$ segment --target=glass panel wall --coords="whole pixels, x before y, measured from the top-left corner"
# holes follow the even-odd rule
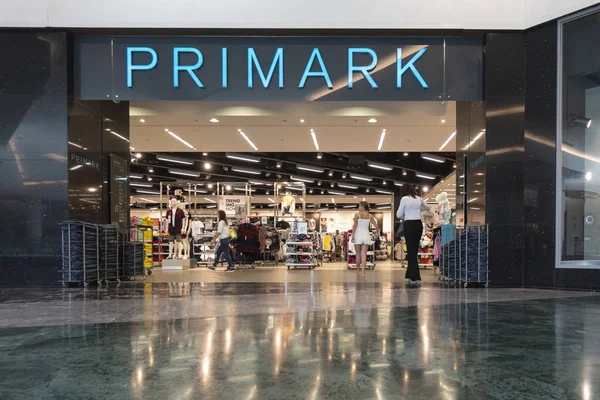
[[[557,255],[558,265],[562,267],[591,268],[600,268],[600,52],[597,47],[600,40],[600,11],[597,11],[559,23],[559,44],[561,65],[559,69],[559,110],[560,122],[558,138],[558,186]]]

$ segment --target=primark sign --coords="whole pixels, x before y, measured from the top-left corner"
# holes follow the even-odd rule
[[[481,99],[482,53],[481,40],[469,38],[444,38],[338,37],[180,37],[166,36],[132,37],[87,36],[76,39],[77,94],[80,99],[252,101],[449,101]]]

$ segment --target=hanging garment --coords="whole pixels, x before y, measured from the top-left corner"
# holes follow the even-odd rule
[[[441,237],[438,235],[437,235],[434,242],[434,247],[433,251],[434,257],[434,261],[438,261],[441,253],[441,248],[442,244],[441,241]]]
[[[192,236],[196,238],[197,237],[198,237],[204,233],[205,225],[202,221],[198,220],[195,220],[191,222],[191,224]]]

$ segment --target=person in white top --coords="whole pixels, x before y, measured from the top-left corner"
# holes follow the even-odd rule
[[[359,211],[354,217],[354,221],[352,237],[352,242],[355,244],[357,276],[358,276],[362,268],[362,276],[365,277],[365,270],[367,262],[367,257],[368,249],[372,242],[369,228],[370,224],[374,225],[377,232],[377,236],[379,236],[379,227],[377,221],[369,212],[369,204],[365,201],[361,201],[359,204]]]
[[[208,269],[215,270],[217,264],[220,260],[221,255],[224,255],[228,265],[226,272],[234,272],[234,267],[231,256],[229,247],[230,241],[229,230],[229,226],[227,222],[226,215],[225,211],[219,209],[218,214],[218,223],[217,232],[214,237],[211,243],[213,246],[219,239],[219,244],[216,252],[214,261],[212,267],[208,265]]]
[[[421,278],[418,263],[418,257],[419,244],[423,231],[423,225],[421,219],[421,213],[430,209],[428,205],[417,194],[416,190],[412,184],[406,184],[402,186],[402,195],[399,207],[396,214],[398,219],[403,220],[404,232],[407,248],[406,254],[408,265],[405,277],[409,286],[420,286]]]

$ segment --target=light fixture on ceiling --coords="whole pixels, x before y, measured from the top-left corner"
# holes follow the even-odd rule
[[[142,158],[142,154],[140,153],[136,153],[135,156],[135,158],[140,159]]]
[[[570,121],[571,126],[582,127],[588,129],[591,127],[592,123],[592,119],[587,118],[574,115],[572,115]]]
[[[254,189],[248,189],[241,187],[237,187],[235,188],[234,189],[234,190],[239,191],[243,191],[253,193],[257,191]]]
[[[267,190],[265,193],[267,195],[271,194],[269,193],[271,192]]]
[[[331,190],[327,193],[339,196],[345,196],[346,194],[345,192],[331,191]]]
[[[415,175],[423,179],[434,180],[437,178],[434,176],[422,173],[421,174],[420,172]]]
[[[146,122],[145,119],[141,119],[139,120],[141,123],[145,123]]]
[[[207,205],[206,208],[209,209],[213,209],[218,207],[215,205]]]
[[[225,188],[227,191],[231,191],[232,190],[232,186],[230,185],[226,185]]]
[[[425,185],[422,189],[424,193],[425,191],[425,193],[429,191],[429,188],[426,186]]]
[[[367,164],[369,167],[384,170],[389,171],[393,170],[394,167],[390,165],[380,163],[369,161],[368,160]]]
[[[214,117],[210,119],[209,122],[214,123],[219,123],[220,121],[216,118]]]
[[[141,187],[150,188],[154,186],[151,184],[132,182],[131,181],[130,186],[135,187]]]
[[[387,181],[385,180],[383,180],[382,183],[383,185],[387,185]]]
[[[392,193],[393,192],[383,190],[381,189],[375,189],[376,192],[382,194],[391,195]]]
[[[154,171],[154,169],[150,167],[149,169],[148,167],[148,172],[151,173],[155,172]]]
[[[191,144],[173,132],[169,130],[167,133],[174,138],[182,143],[189,148],[193,150],[196,150],[196,148]]]
[[[324,169],[322,168],[306,165],[297,164],[296,167],[298,170],[309,171],[309,172],[322,173],[324,172]]]
[[[319,187],[320,186],[322,185],[322,181],[318,181],[317,183]]]
[[[335,200],[332,196],[331,200],[334,205],[336,204],[335,201]]]
[[[371,118],[367,121],[370,123],[377,123],[377,119],[373,118]]]
[[[593,172],[589,171],[585,173],[585,180],[587,181],[591,181],[593,177],[592,173]]]
[[[432,154],[426,153],[422,153],[421,156],[421,158],[426,160],[438,163],[444,163],[446,160],[443,158]]]
[[[255,163],[260,163],[261,159],[261,158],[254,156],[245,154],[233,153],[225,153],[226,157],[232,159],[250,162]]]
[[[134,174],[130,174],[129,177],[131,179],[143,179],[143,176]]]
[[[447,120],[443,119],[442,118],[441,123],[446,123],[446,121]]]
[[[110,130],[109,132],[114,135],[123,140],[129,143],[130,141],[130,140],[121,135],[114,131]]]
[[[304,119],[300,119],[300,123],[304,123],[306,121]]]
[[[342,174],[342,179],[346,179],[347,178],[347,174],[345,173]]]
[[[346,209],[351,209],[356,208],[356,205],[344,205],[343,208]]]
[[[350,174],[350,176],[352,179],[364,181],[371,182],[373,178],[365,176],[362,175]]]
[[[286,190],[302,191],[303,189],[299,187],[289,186],[285,186]]]
[[[257,170],[253,170],[244,168],[233,167],[232,170],[232,171],[237,172],[248,174],[256,175],[260,175],[262,172]]]
[[[145,198],[140,197],[139,199],[146,202],[155,204],[158,203],[157,201]]]
[[[310,195],[311,194],[315,191],[311,188],[310,190],[309,190]]]
[[[409,155],[409,153],[405,152],[403,154],[405,157]]]
[[[322,159],[323,157],[323,153],[319,153],[321,152],[317,153],[317,159]]]
[[[135,189],[136,191],[136,193],[140,193],[154,195],[158,195],[161,194],[157,191],[152,191],[139,189]]]
[[[312,129],[310,130],[314,145],[316,149],[316,150],[320,150],[318,141],[316,135],[315,131]]]
[[[189,170],[169,169],[168,172],[175,175],[187,176],[194,177],[200,177],[201,173],[196,171]]]
[[[204,156],[208,156],[208,153],[207,152],[203,152],[202,155]]]
[[[470,203],[474,202],[478,200],[477,196],[476,198],[474,198],[468,201],[468,203]]]
[[[217,202],[209,198],[204,197],[206,198],[203,199],[211,203],[215,203]]]
[[[368,188],[366,188],[366,193],[370,193],[370,189]]]
[[[296,176],[291,176],[290,179],[294,181],[296,181],[308,183],[314,183],[314,179],[308,177]]]
[[[248,182],[249,184],[258,185],[267,185],[271,183],[267,182],[254,180],[249,180]]]
[[[238,129],[238,131],[240,134],[254,150],[257,151],[258,149],[256,146],[246,134],[240,129]]]
[[[281,162],[277,162],[276,167],[277,168],[282,168],[282,163]]]
[[[402,175],[405,176],[407,175],[407,173],[406,169],[402,169]]]
[[[453,168],[456,169],[456,164],[453,164]]]
[[[78,144],[68,141],[68,145],[69,144],[75,147],[85,150],[86,150],[88,149]]]
[[[272,198],[268,198],[268,199],[271,203],[275,203],[275,202]]]
[[[354,190],[358,189],[358,186],[356,186],[345,184],[338,184],[338,187],[349,189],[353,189]]]
[[[383,129],[380,136],[378,147],[378,151],[380,151],[382,148],[386,134],[386,129]]]
[[[205,164],[204,162],[204,167],[206,170],[210,170],[212,167],[210,163],[206,162]]]
[[[446,141],[445,141],[439,149],[441,151],[447,146],[456,135],[457,133],[456,129],[455,131],[453,131]]]
[[[386,205],[382,206],[377,206],[376,208],[380,210],[391,209],[391,205]]]
[[[193,165],[195,161],[174,157],[170,156],[158,155],[157,160],[168,162],[181,164],[188,165]]]

